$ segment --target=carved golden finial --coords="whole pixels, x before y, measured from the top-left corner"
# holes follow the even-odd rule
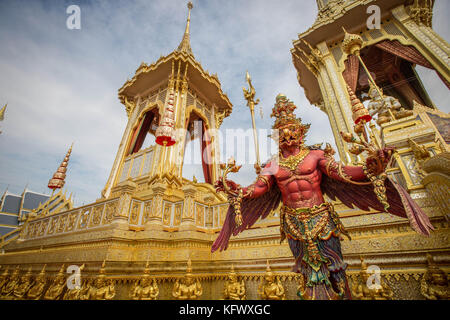
[[[415,157],[419,164],[421,164],[426,160],[430,158],[431,158],[430,154],[428,150],[424,145],[420,145],[415,141],[410,138],[408,138],[408,142],[412,150]]]
[[[184,52],[189,54],[193,54],[192,51],[190,44],[190,20],[191,10],[193,6],[192,2],[188,2],[187,6],[188,8],[188,15],[185,32],[183,36],[182,40],[179,46],[178,47],[177,51]]]
[[[355,55],[359,56],[359,53],[364,43],[362,37],[356,34],[352,34],[348,33],[344,27],[342,27],[343,31],[344,31],[345,35],[342,45],[342,47],[345,53],[349,55]]]
[[[128,118],[129,117],[130,117],[134,110],[136,105],[136,101],[135,103],[134,99],[124,96],[124,102]]]

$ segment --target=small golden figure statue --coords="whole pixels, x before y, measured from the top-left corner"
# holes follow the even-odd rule
[[[90,288],[92,284],[91,285],[92,281],[91,279],[85,279],[79,287],[75,287],[72,289],[68,289],[65,293],[63,297],[63,300],[84,300],[87,295]]]
[[[7,267],[4,272],[0,275],[0,294],[1,292],[1,291],[4,285],[8,282],[9,278],[9,267]]]
[[[230,272],[228,276],[228,280],[225,284],[224,289],[224,299],[227,300],[245,300],[246,298],[246,291],[243,279],[239,282],[237,279],[237,276],[234,270],[234,266],[233,264]]]
[[[198,279],[195,281],[192,272],[191,264],[191,260],[189,257],[188,263],[187,272],[185,276],[181,281],[177,279],[175,283],[173,288],[172,295],[178,300],[194,300],[198,298],[203,294],[203,290],[201,284]]]
[[[61,297],[61,296],[66,285],[66,280],[64,274],[64,264],[63,264],[55,278],[45,293],[43,298],[46,300],[56,300]]]
[[[258,288],[258,293],[261,299],[266,300],[286,300],[284,287],[278,277],[275,283],[275,277],[270,268],[269,261],[267,261],[267,265],[265,277],[261,279],[261,282]]]
[[[114,298],[116,293],[115,288],[114,282],[111,280],[107,281],[105,273],[105,260],[104,260],[101,268],[97,277],[94,282],[94,285],[89,286],[89,289],[87,289],[87,293],[82,295],[80,294],[82,300],[110,300]]]
[[[427,254],[427,270],[423,276],[421,282],[420,290],[422,295],[428,300],[450,300],[450,289],[448,279],[446,273],[442,269],[438,268],[434,261],[433,257],[429,254]]]
[[[20,280],[19,275],[19,267],[18,265],[8,280],[6,280],[1,292],[1,296],[4,298],[7,298],[12,296],[14,292],[15,287],[17,286]]]
[[[130,295],[131,299],[136,300],[156,300],[159,294],[159,289],[156,282],[156,279],[150,277],[149,263],[147,259],[147,263],[144,271],[144,275],[142,279],[137,280],[132,290]]]
[[[46,265],[45,264],[43,268],[36,278],[35,284],[31,287],[27,294],[27,298],[33,300],[39,300],[44,292],[44,289],[47,283],[45,272]]]
[[[22,276],[20,283],[19,283],[15,286],[13,294],[14,294],[15,299],[23,299],[30,288],[32,287],[34,283],[32,279],[31,267],[30,266],[26,274]]]
[[[384,97],[380,97],[377,89],[371,84],[368,94],[370,101],[367,106],[369,113],[372,117],[377,114],[377,121],[376,121],[378,125],[389,122],[393,120],[398,119],[404,118],[413,114],[412,110],[407,110],[403,108],[398,100],[392,96],[388,96],[384,95],[381,88],[378,88],[383,96]],[[392,114],[396,118],[393,119]]]
[[[367,271],[367,265],[364,261],[363,257],[360,257],[361,263],[361,267],[360,276],[362,280],[358,284],[353,286],[352,295],[353,299],[358,300],[393,300],[393,292],[388,286],[384,284],[380,277],[380,284],[374,284],[374,288],[369,288],[367,284],[369,280],[370,275]]]

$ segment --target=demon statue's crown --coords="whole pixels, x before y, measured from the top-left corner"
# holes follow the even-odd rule
[[[284,94],[278,94],[276,98],[276,102],[272,111],[271,117],[275,117],[276,119],[274,124],[272,128],[277,129],[281,131],[287,130],[295,132],[301,137],[305,136],[310,127],[310,124],[303,124],[300,118],[296,118],[294,111],[296,107],[292,101],[288,100]]]

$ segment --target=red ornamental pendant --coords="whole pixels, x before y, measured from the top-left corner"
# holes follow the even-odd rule
[[[174,103],[174,94],[170,92],[169,100],[158,128],[156,131],[156,143],[163,146],[173,146],[176,142],[174,130],[175,126],[175,122],[174,109],[173,105]]]

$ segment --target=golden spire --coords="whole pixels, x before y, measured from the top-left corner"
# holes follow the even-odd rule
[[[71,152],[72,152],[73,142],[65,157],[61,164],[50,180],[49,179],[48,187],[54,191],[56,189],[61,188],[64,186],[65,182],[66,173],[69,160]]]
[[[7,104],[5,104],[2,108],[1,110],[0,108],[0,121],[3,121],[4,119],[4,115],[6,110]]]
[[[193,6],[192,2],[188,2],[187,6],[188,8],[188,15],[185,32],[183,36],[182,40],[179,46],[178,47],[177,51],[185,52],[189,54],[193,55],[192,50],[190,44],[190,16],[191,10]]]
[[[4,119],[4,115],[6,110],[7,104],[5,104],[1,110],[0,108],[0,121],[3,121]],[[2,132],[3,131],[0,131],[0,135]]]
[[[364,259],[363,256],[360,256],[361,266],[361,272],[363,273],[367,271],[367,264]]]
[[[106,259],[104,259],[101,267],[99,271],[99,277],[105,277],[106,275],[106,271],[105,267],[106,263]]]
[[[64,273],[64,269],[65,265],[63,264],[60,269],[58,273],[58,275],[63,275]]]
[[[187,263],[187,274],[191,274],[192,272],[192,264],[190,256]]]
[[[270,266],[269,261],[268,259],[266,262],[266,274],[268,275],[272,275],[273,273]]]
[[[230,273],[228,274],[232,275],[236,275],[235,268],[234,269],[234,264],[232,264]]]
[[[44,276],[45,275],[45,271],[47,263],[46,265],[45,263],[40,273],[39,274],[40,276]]]
[[[149,266],[150,254],[148,254],[147,257],[146,263],[144,271],[144,276],[147,277],[150,275],[150,268]]]

